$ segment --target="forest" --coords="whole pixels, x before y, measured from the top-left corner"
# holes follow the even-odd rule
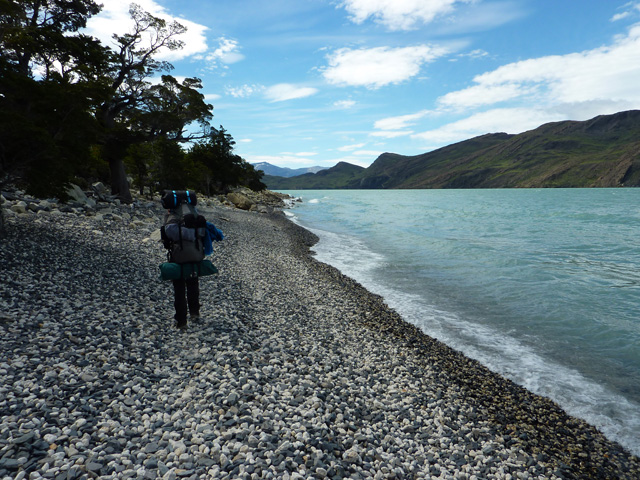
[[[113,194],[126,203],[132,202],[131,189],[155,191],[188,188],[207,194],[224,193],[234,186],[246,186],[254,190],[263,190],[262,174],[234,152],[234,138],[221,126],[212,127],[213,106],[205,102],[201,80],[195,77],[179,80],[169,74],[174,67],[168,62],[157,59],[161,50],[180,50],[184,46],[178,37],[187,30],[178,22],[168,23],[133,4],[129,8],[133,26],[127,35],[113,35],[114,46],[106,46],[97,39],[82,32],[89,18],[99,13],[102,6],[91,0],[0,0],[0,187],[16,184],[34,196],[64,198],[69,183],[85,185],[98,180],[110,185]]]

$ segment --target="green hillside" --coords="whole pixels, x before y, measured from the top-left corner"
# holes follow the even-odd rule
[[[351,185],[356,181],[365,169],[345,162],[340,162],[330,169],[322,170],[316,173],[309,173],[289,178],[266,175],[261,180],[272,190],[320,189],[340,189],[353,188]]]
[[[516,135],[501,133],[483,135],[417,156],[406,156],[384,152],[367,170],[343,163],[323,172],[284,179],[292,182],[284,185],[279,177],[265,177],[264,181],[271,189],[314,189],[337,188],[371,189],[384,188],[521,188],[544,187],[601,187],[640,186],[640,111],[628,111],[610,115],[599,116],[587,121],[565,121],[546,124],[536,129]]]

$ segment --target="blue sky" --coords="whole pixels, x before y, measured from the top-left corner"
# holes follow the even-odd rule
[[[202,78],[206,100],[214,106],[213,127],[221,125],[237,140],[236,153],[252,163],[265,161],[283,167],[332,166],[341,161],[368,167],[383,151],[412,156],[482,134],[496,132],[519,133],[552,121],[581,120],[625,110],[640,109],[640,1],[584,0],[142,0],[135,2],[154,15],[177,20],[188,28],[181,52],[166,52],[165,58],[174,64],[173,76]],[[90,20],[87,31],[108,43],[112,32],[124,33],[129,26],[127,0],[103,0],[104,12]]]

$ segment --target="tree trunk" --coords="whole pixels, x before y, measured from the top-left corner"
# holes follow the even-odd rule
[[[103,154],[105,159],[109,163],[112,193],[119,198],[121,202],[129,204],[133,202],[123,160],[126,151],[127,145],[126,141],[118,137],[118,132],[114,129],[107,132],[104,144]],[[107,119],[107,121],[103,121],[103,125],[113,128],[114,122]]]
[[[104,104],[97,114],[98,121],[105,129],[105,134],[103,146],[103,155],[105,160],[109,163],[111,183],[111,190],[113,195],[117,195],[121,202],[129,204],[132,203],[132,198],[123,160],[128,145],[124,137],[124,131],[118,131],[115,119],[116,114],[114,110],[109,104]]]
[[[111,186],[112,194],[117,195],[121,202],[129,204],[132,203],[132,197],[130,191],[123,160],[120,158],[110,158],[109,162],[111,177]]]

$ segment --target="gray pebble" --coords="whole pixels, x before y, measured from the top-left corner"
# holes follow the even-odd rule
[[[377,297],[329,266],[316,262],[307,250],[315,236],[279,216],[223,208],[201,208],[201,212],[225,233],[225,240],[214,245],[213,261],[221,273],[200,280],[202,322],[190,324],[185,332],[172,329],[172,285],[158,281],[158,264],[165,260],[164,251],[144,225],[160,225],[160,204],[137,203],[134,207],[97,203],[93,217],[77,206],[64,213],[50,205],[7,217],[8,234],[0,250],[0,264],[5,280],[0,286],[0,478],[240,478],[448,478],[464,480],[487,478],[640,478],[640,461],[580,420],[567,416],[556,405],[505,380],[406,324]]]

